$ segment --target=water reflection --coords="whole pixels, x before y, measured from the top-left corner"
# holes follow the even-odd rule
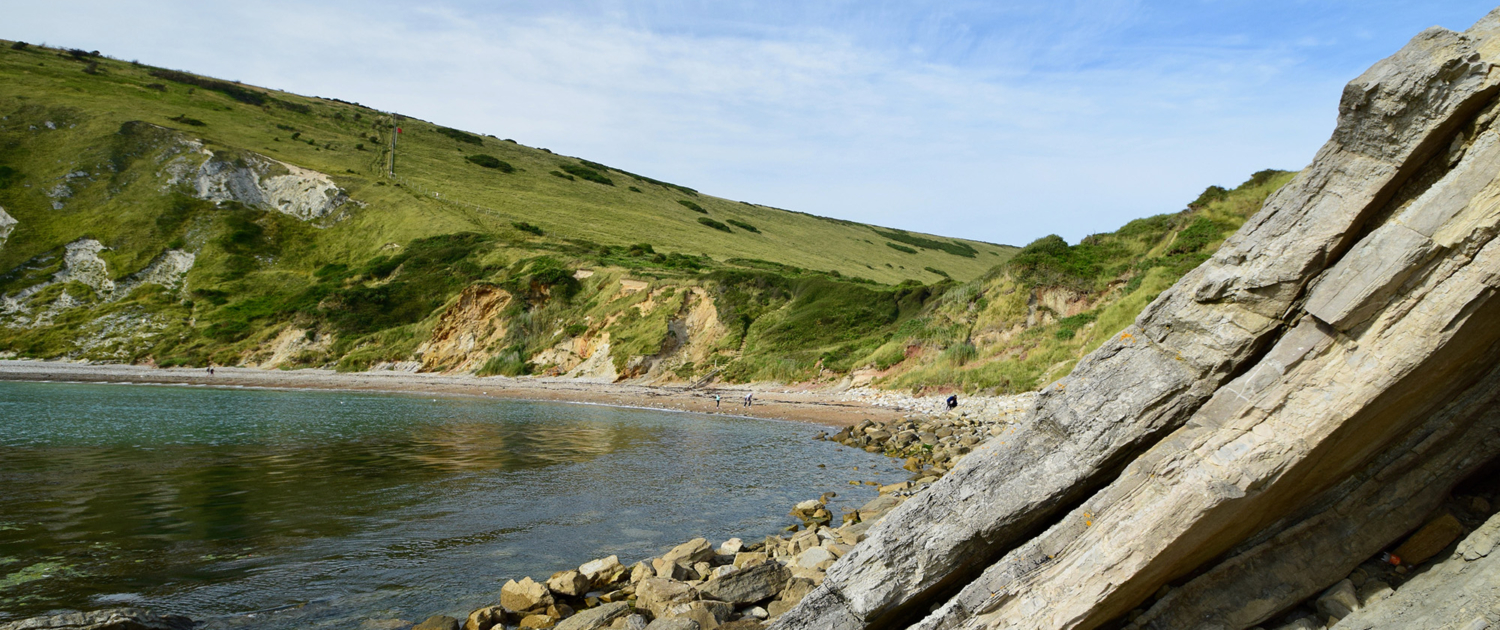
[[[583,406],[320,392],[284,392],[86,385],[0,383],[0,619],[62,608],[87,609],[120,602],[142,604],[233,625],[307,627],[375,616],[413,618],[465,610],[489,600],[504,577],[540,574],[610,552],[636,560],[693,535],[767,535],[789,521],[781,516],[792,502],[838,487],[846,505],[868,499],[874,491],[845,485],[848,479],[894,481],[901,472],[878,456],[807,439],[808,429],[783,423]],[[252,619],[228,615],[289,606],[288,611]]]

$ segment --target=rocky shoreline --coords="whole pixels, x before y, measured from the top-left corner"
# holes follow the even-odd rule
[[[858,508],[836,516],[826,506],[834,492],[796,504],[788,514],[802,521],[781,535],[749,542],[733,537],[715,547],[706,537],[689,540],[660,555],[625,566],[617,556],[596,559],[541,579],[530,577],[505,582],[495,604],[474,610],[464,619],[438,615],[415,625],[413,630],[491,630],[497,628],[555,628],[561,630],[629,629],[634,630],[759,630],[796,605],[824,581],[827,569],[866,537],[866,532],[893,509],[927,489],[983,439],[1004,434],[1035,396],[1030,394],[1012,397],[974,399],[951,411],[941,401],[904,397],[902,408],[915,412],[890,421],[864,420],[833,435],[820,433],[813,437],[903,460],[905,468],[913,473],[910,480],[880,487],[879,496]]]

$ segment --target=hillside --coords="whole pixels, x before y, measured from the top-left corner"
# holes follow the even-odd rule
[[[20,355],[191,364],[244,362],[295,319],[309,343],[281,343],[272,364],[368,367],[378,359],[408,359],[443,307],[470,283],[526,283],[527,310],[542,303],[559,281],[584,301],[654,283],[677,282],[698,286],[711,274],[765,278],[783,291],[806,282],[858,293],[895,294],[894,284],[919,285],[975,277],[1010,255],[1015,248],[887,229],[716,198],[691,189],[589,162],[333,100],[309,98],[109,59],[93,53],[8,44],[0,49],[0,201],[4,238],[0,243],[0,308],[8,325],[0,343]],[[395,177],[389,175],[391,134],[399,125]],[[507,348],[535,346],[511,330]],[[632,304],[582,310],[602,316]],[[662,341],[625,333],[642,348]]]
[[[899,231],[732,201],[596,163],[338,101],[310,98],[109,59],[95,53],[11,44],[0,52],[0,318],[0,353],[15,356],[191,366],[323,367],[553,375],[608,382],[791,381],[870,383],[885,387],[1023,391],[1067,373],[1076,359],[1130,321],[1156,294],[1206,257],[1291,174],[1265,171],[1234,191],[1211,187],[1184,212],[1143,219],[1071,247],[1054,235],[1017,248]],[[398,126],[393,175],[390,139]]]

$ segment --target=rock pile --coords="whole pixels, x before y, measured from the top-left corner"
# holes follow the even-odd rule
[[[503,584],[497,603],[474,611],[463,622],[447,617],[434,617],[416,626],[420,630],[490,630],[501,627],[594,630],[609,628],[665,630],[756,630],[793,607],[825,579],[825,570],[864,538],[868,529],[888,512],[926,485],[906,482],[882,488],[882,495],[849,514],[841,526],[831,528],[826,503],[833,493],[798,504],[791,513],[809,523],[807,528],[749,543],[733,537],[714,548],[707,539],[698,538],[676,546],[663,555],[626,566],[615,556],[590,561],[574,569],[561,571],[540,582],[529,577]]]
[[[931,468],[930,473],[934,478],[950,470],[957,461],[987,439],[1015,431],[1011,424],[1016,416],[1008,415],[972,415],[966,411],[924,417],[909,416],[900,420],[885,422],[865,420],[852,427],[847,427],[832,436],[820,434],[817,439],[827,439],[848,446],[905,460],[904,468],[917,474]]]

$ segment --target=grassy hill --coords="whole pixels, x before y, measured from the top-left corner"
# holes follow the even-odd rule
[[[334,100],[306,97],[104,58],[95,53],[3,43],[0,54],[0,355],[190,365],[420,369],[652,382],[851,379],[902,388],[1029,389],[1060,373],[1213,249],[1291,175],[1267,170],[1234,191],[1212,187],[1185,212],[1144,219],[1072,246],[1054,236],[1018,248],[895,230],[728,200],[608,166]]]
[[[45,249],[58,247],[73,235],[72,226],[54,229],[35,211],[50,205],[37,198],[43,183],[109,159],[110,146],[125,122],[140,121],[171,129],[219,148],[252,152],[326,174],[366,208],[318,235],[318,249],[328,259],[366,256],[388,243],[467,230],[518,237],[513,221],[539,226],[552,241],[578,240],[616,246],[649,243],[659,252],[730,259],[762,260],[893,284],[908,280],[931,282],[943,279],[928,267],[962,280],[976,277],[1015,250],[1004,246],[903,232],[728,200],[550,152],[332,100],[304,97],[91,56],[35,47],[17,50],[7,42],[0,51],[0,109],[8,115],[3,160],[34,188],[26,195],[7,194],[7,211],[21,221],[9,244],[0,253],[0,268],[7,269]],[[114,197],[90,200],[101,220],[130,211]],[[392,132],[398,124],[402,129],[397,152],[397,179],[385,178]],[[27,134],[27,128],[52,120],[57,133]],[[699,218],[719,222],[723,230],[700,223]]]

